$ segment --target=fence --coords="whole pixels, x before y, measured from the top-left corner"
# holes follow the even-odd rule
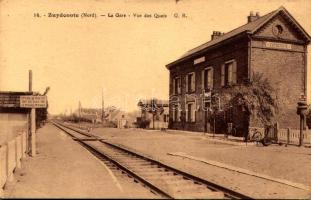
[[[27,138],[26,131],[22,131],[18,136],[11,140],[0,146],[0,187],[1,185],[0,193],[0,197],[4,196],[3,195],[3,189],[6,183],[14,180],[14,176],[13,174],[15,170],[21,168],[21,159],[25,157],[27,151],[26,147],[27,143]]]
[[[292,129],[288,128],[286,129],[282,128],[278,128],[274,127],[274,129],[267,132],[269,134],[265,137],[274,138],[277,142],[281,143],[292,144],[298,145],[299,143],[300,134],[300,130],[296,129]],[[311,130],[304,130],[303,133],[303,143],[311,145]],[[263,135],[265,135],[265,129],[262,127],[249,127],[250,138],[255,131],[255,129],[261,133]]]
[[[299,144],[300,132],[300,130],[294,129],[279,129],[278,132],[278,141],[281,142],[291,144]],[[311,130],[304,130],[303,133],[303,143],[306,144],[311,144]]]

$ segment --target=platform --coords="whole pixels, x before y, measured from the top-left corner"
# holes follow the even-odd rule
[[[22,163],[22,169],[14,174],[15,178],[15,182],[9,184],[5,187],[4,194],[4,198],[120,198],[125,197],[121,187],[118,183],[118,181],[107,167],[95,157],[67,135],[63,132],[50,124],[47,125],[37,131],[37,157],[27,157]]]

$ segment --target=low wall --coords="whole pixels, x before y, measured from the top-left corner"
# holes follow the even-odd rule
[[[0,113],[0,145],[5,143],[15,138],[19,132],[26,131],[28,130],[28,121],[27,114],[11,113]]]
[[[154,121],[154,129],[160,130],[161,129],[167,129],[168,127],[168,122],[158,121]],[[153,129],[153,122],[151,121],[149,125],[149,128],[152,129]]]
[[[0,184],[1,196],[4,195],[2,191],[6,183],[11,181],[14,180],[14,175],[13,175],[15,170],[20,168],[21,166],[21,159],[25,157],[27,149],[26,151],[27,138],[26,131],[22,131],[24,132],[19,132],[17,136],[13,139],[0,146]]]

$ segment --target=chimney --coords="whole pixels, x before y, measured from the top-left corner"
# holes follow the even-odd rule
[[[256,12],[256,15],[254,15],[253,11],[251,11],[249,16],[247,17],[248,21],[248,23],[252,22],[258,19],[259,18],[260,18],[259,12]]]
[[[211,40],[213,40],[218,38],[223,35],[225,34],[223,33],[222,33],[219,31],[213,31],[213,34],[211,36]]]

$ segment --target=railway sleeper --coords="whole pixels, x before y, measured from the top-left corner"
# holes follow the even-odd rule
[[[173,172],[159,171],[154,171],[154,173],[151,172],[153,171],[148,171],[140,170],[141,173],[147,176],[159,176],[164,177],[168,176],[172,177],[176,176]]]
[[[145,160],[134,156],[129,155],[118,152],[116,152],[110,149],[105,149],[105,151],[110,153],[111,155],[116,156],[122,157],[134,160]]]
[[[140,163],[134,162],[130,164],[134,165],[132,166],[137,166],[135,165],[140,166],[145,166],[151,168],[156,168],[152,163],[148,162],[142,162]]]
[[[136,162],[138,161],[130,162],[132,161],[126,163],[128,163],[134,165],[132,166],[138,165],[145,166],[151,169],[164,169],[162,168],[157,166],[152,164],[153,163],[151,163],[147,161],[142,161]]]
[[[156,168],[140,168],[136,167],[138,168],[134,168],[132,169],[136,172],[145,174],[146,173],[157,173],[166,174],[166,172],[164,171],[162,171]]]
[[[148,165],[144,165],[143,163],[127,163],[123,164],[123,165],[130,169],[132,169],[136,171],[139,171],[139,169],[143,169],[148,168]]]
[[[213,190],[211,190],[207,187],[203,185],[196,185],[190,182],[189,182],[179,181],[181,182],[169,183],[169,185],[173,187],[178,188],[178,190],[187,191],[185,192],[194,190],[200,192],[211,191]]]
[[[193,187],[189,186],[185,188],[176,187],[176,186],[168,184],[164,184],[159,180],[158,180],[154,182],[157,186],[158,187],[165,191],[169,194],[174,198],[181,199],[199,199],[203,198],[205,199],[224,198],[224,194],[221,192],[215,192],[203,187]]]
[[[120,160],[121,162],[126,164],[126,165],[131,167],[132,168],[142,168],[146,169],[144,168],[155,169],[159,169],[157,168],[151,168],[149,164],[145,162],[137,161],[128,161]]]
[[[118,154],[120,155],[116,154],[112,154],[112,156],[115,156],[113,157],[124,159],[138,161],[142,161],[146,162],[147,161],[142,159],[130,157],[126,155],[122,155]]]
[[[217,196],[218,197],[224,198],[224,193],[222,192],[216,191],[212,191],[208,189],[205,187],[198,187],[190,186],[190,185],[186,187],[181,187],[179,186],[170,188],[171,194],[173,194],[173,196],[179,195],[182,197],[186,197],[191,196],[196,198],[200,197],[209,198]]]
[[[215,192],[206,187],[202,186],[192,185],[194,184],[177,183],[179,184],[171,184],[170,186],[177,192],[189,193],[194,192],[194,191],[199,193],[206,192]]]
[[[149,180],[160,180],[164,177],[170,177],[174,176],[170,173],[156,172],[137,172],[140,176],[144,177]]]
[[[224,199],[225,197],[223,193],[221,192],[211,192],[209,193],[202,193],[186,194],[176,194],[172,195],[174,198],[179,199]]]
[[[176,185],[185,184],[185,183],[188,184],[190,183],[186,182],[185,181],[181,176],[174,176],[172,177],[162,177],[161,180],[162,181],[168,184]]]
[[[151,168],[149,164],[143,163],[131,163],[126,165],[130,168],[136,169],[139,168],[143,168],[143,169],[147,168],[152,169],[159,169],[157,168]]]

